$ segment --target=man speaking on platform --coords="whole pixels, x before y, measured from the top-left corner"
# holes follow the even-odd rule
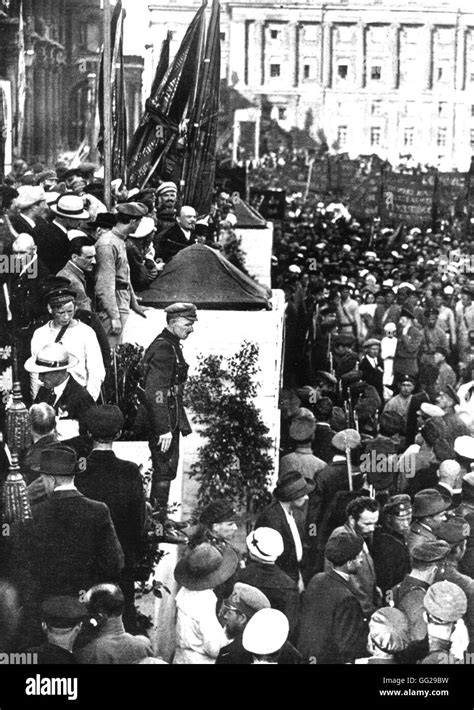
[[[153,473],[151,495],[152,505],[161,511],[163,522],[166,522],[166,509],[171,481],[176,477],[179,457],[179,444],[180,432],[184,437],[192,432],[183,404],[183,389],[187,378],[188,366],[184,359],[180,342],[188,337],[193,331],[193,324],[197,320],[196,305],[189,303],[176,303],[165,308],[167,325],[146,350],[142,366],[144,378],[144,403],[150,429],[149,444],[152,457]]]

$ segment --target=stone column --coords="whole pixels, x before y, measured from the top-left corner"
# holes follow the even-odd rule
[[[455,88],[459,90],[465,90],[466,68],[466,33],[467,29],[464,25],[457,28],[457,48],[456,67]]]
[[[298,86],[299,80],[299,22],[292,22],[288,24],[289,40],[289,64],[291,68],[290,82],[293,87]]]
[[[433,25],[426,25],[424,28],[424,50],[423,54],[425,59],[424,70],[424,89],[428,90],[432,89],[433,71]]]
[[[333,23],[323,23],[323,47],[322,58],[323,86],[327,88],[332,86],[332,37]]]
[[[391,66],[392,71],[391,78],[391,89],[399,89],[399,68],[400,56],[399,41],[400,26],[397,22],[390,25],[390,44]]]
[[[357,24],[356,49],[356,84],[357,88],[364,88],[366,84],[366,24],[360,20]]]

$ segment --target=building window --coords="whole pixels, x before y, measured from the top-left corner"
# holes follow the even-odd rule
[[[440,147],[444,147],[446,146],[447,134],[447,128],[445,127],[440,127],[442,128],[438,128],[437,137],[437,145]]]
[[[381,137],[381,131],[380,127],[372,127],[371,130],[370,136],[371,144],[372,146],[376,146],[380,145]]]
[[[443,74],[443,67],[437,67],[436,76],[438,81],[442,80]]]
[[[344,64],[339,64],[338,67],[338,74],[339,78],[344,79],[346,79],[348,74],[348,65]]]
[[[470,147],[473,148],[474,148],[474,129],[470,129]]]
[[[279,31],[274,29],[273,28],[270,32],[271,39],[278,39]]]
[[[337,136],[337,141],[340,147],[346,146],[347,142],[347,126],[340,126],[338,127]]]
[[[221,41],[225,41],[226,37],[226,36],[225,32],[220,32],[220,39]]]
[[[403,140],[404,146],[412,146],[414,142],[414,129],[412,128],[406,128],[404,131],[404,136]]]
[[[471,117],[474,117],[474,104],[472,105],[471,106]]]
[[[272,78],[276,78],[280,76],[280,64],[273,64],[273,62],[270,66],[270,75]]]
[[[374,80],[380,80],[381,78],[381,67],[379,66],[372,66],[371,69],[371,79]]]
[[[305,79],[309,79],[310,77],[310,65],[306,64],[305,63],[303,70],[303,78]]]
[[[280,106],[279,108],[278,106],[278,120],[282,120],[283,121],[287,119],[287,108],[285,107]]]
[[[371,114],[374,116],[380,116],[381,114],[382,104],[381,100],[377,100],[372,102],[371,109]]]

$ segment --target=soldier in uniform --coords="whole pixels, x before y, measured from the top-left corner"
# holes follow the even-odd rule
[[[428,488],[419,492],[414,496],[413,521],[410,527],[410,532],[408,538],[408,547],[411,555],[414,546],[425,540],[437,540],[436,530],[446,519],[446,511],[450,505],[450,501],[442,496],[440,492],[435,489]]]
[[[380,527],[376,528],[373,539],[372,556],[374,564],[377,582],[383,594],[392,587],[400,582],[411,571],[410,558],[406,540],[409,531],[412,518],[412,507],[410,497],[405,494],[391,496],[383,508]]]
[[[153,471],[151,498],[152,504],[161,510],[165,519],[171,481],[176,477],[179,457],[179,445],[180,433],[185,436],[192,432],[183,404],[183,388],[187,378],[188,366],[184,359],[180,342],[188,337],[193,331],[193,325],[197,318],[195,305],[190,303],[175,303],[165,309],[167,325],[146,350],[142,364],[144,387],[144,403],[150,426],[149,445],[152,457]]]

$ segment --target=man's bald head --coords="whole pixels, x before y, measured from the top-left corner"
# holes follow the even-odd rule
[[[179,225],[184,229],[193,231],[195,229],[196,221],[196,212],[194,208],[190,206],[183,205],[180,210],[177,220]]]
[[[461,465],[456,461],[451,459],[447,459],[441,462],[437,473],[439,481],[448,485],[453,489],[461,487]]]
[[[15,253],[24,253],[33,254],[36,250],[36,246],[33,238],[30,234],[22,233],[17,237],[12,244],[12,251]]]

